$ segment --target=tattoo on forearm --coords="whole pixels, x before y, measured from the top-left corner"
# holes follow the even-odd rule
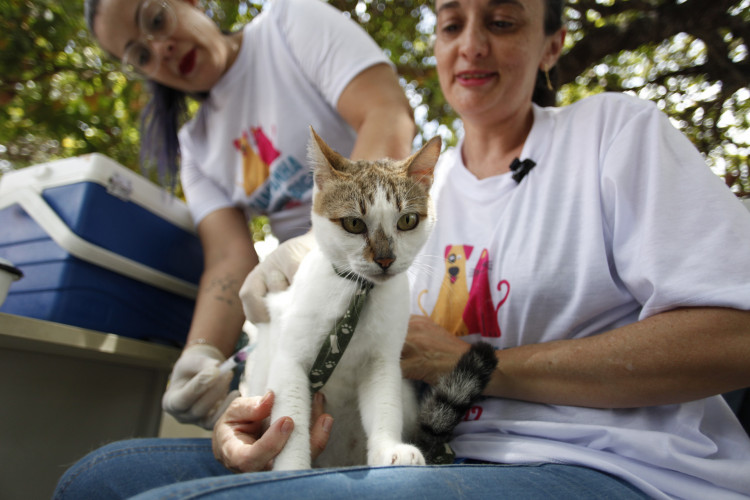
[[[222,278],[216,278],[211,280],[206,288],[206,293],[212,294],[215,300],[226,303],[227,305],[232,306],[235,304],[239,297],[239,285],[240,281],[230,275],[228,275]]]

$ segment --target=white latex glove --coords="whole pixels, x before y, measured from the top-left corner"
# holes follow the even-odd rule
[[[269,321],[269,317],[264,298],[267,293],[283,291],[291,285],[292,279],[305,255],[315,246],[313,234],[309,232],[304,235],[290,239],[282,244],[253,269],[244,282],[239,293],[246,318],[253,323],[265,323]]]
[[[229,392],[229,387],[234,372],[220,373],[218,367],[226,358],[216,347],[204,344],[198,344],[186,348],[177,361],[172,371],[167,389],[162,399],[162,408],[175,417],[179,422],[195,424],[207,429],[212,429],[216,421],[235,398],[239,395],[238,391]]]

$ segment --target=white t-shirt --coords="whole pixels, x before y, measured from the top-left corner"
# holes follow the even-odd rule
[[[309,228],[312,179],[306,156],[310,125],[334,149],[347,156],[351,153],[356,133],[335,110],[342,92],[352,79],[370,66],[389,61],[383,52],[359,26],[333,7],[318,0],[273,0],[254,20],[244,27],[243,42],[236,61],[211,91],[195,117],[179,133],[182,159],[181,177],[188,204],[196,224],[212,211],[231,206],[243,207],[248,215],[268,214],[274,234],[281,240],[306,232]]]
[[[750,214],[710,170],[690,142],[651,103],[620,94],[602,94],[563,108],[534,108],[534,124],[520,156],[537,164],[518,185],[509,174],[478,180],[465,168],[458,148],[442,155],[433,188],[439,221],[412,271],[412,313],[430,315],[471,341],[481,338],[500,348],[594,335],[680,306],[719,306],[750,310]],[[622,477],[652,496],[701,499],[740,498],[750,495],[750,440],[720,396],[684,404],[634,409],[608,410],[546,405],[488,397],[468,412],[452,443],[458,456],[501,463],[560,462],[588,466]]]

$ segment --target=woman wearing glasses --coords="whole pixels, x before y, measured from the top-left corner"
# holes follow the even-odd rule
[[[210,428],[234,395],[228,393],[231,372],[220,376],[216,366],[233,351],[245,319],[237,293],[245,277],[258,261],[248,229],[248,216],[267,213],[274,233],[281,241],[308,231],[312,181],[305,158],[310,125],[334,148],[354,159],[407,156],[415,130],[411,109],[384,54],[360,27],[332,7],[319,0],[276,0],[242,30],[225,35],[197,5],[197,0],[86,0],[86,16],[90,29],[102,47],[122,62],[124,73],[148,79],[154,95],[143,117],[142,158],[170,176],[176,174],[179,157],[181,182],[204,248],[205,265],[194,315],[185,350],[175,366],[163,403],[166,409],[180,420]],[[179,131],[187,95],[202,102],[198,114]]]

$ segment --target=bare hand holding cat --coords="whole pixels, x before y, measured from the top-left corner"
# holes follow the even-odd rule
[[[273,392],[261,397],[240,397],[235,399],[221,417],[214,427],[212,443],[214,455],[224,466],[236,472],[253,472],[271,469],[273,460],[284,447],[294,427],[294,422],[288,417],[281,418],[274,422],[263,432],[264,420],[270,416],[274,400]],[[317,393],[313,401],[310,435],[312,458],[316,458],[326,446],[333,421],[332,417],[324,412],[324,400],[322,394]]]
[[[456,364],[461,355],[468,351],[470,344],[453,335],[426,316],[412,315],[410,319],[408,333],[401,353],[401,365],[403,376],[408,379],[421,380],[431,385],[435,384],[441,376],[451,371]]]

